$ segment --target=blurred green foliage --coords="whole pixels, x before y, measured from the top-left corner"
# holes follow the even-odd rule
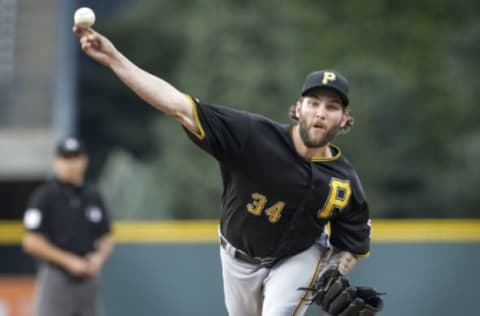
[[[181,90],[209,103],[217,103],[260,113],[281,121],[288,122],[287,109],[296,100],[305,74],[316,69],[336,69],[346,75],[351,85],[351,110],[356,122],[352,132],[335,140],[358,170],[369,199],[373,217],[480,217],[479,196],[476,191],[480,181],[480,126],[477,122],[479,116],[480,82],[476,77],[480,67],[480,1],[389,1],[381,0],[332,2],[307,0],[295,1],[252,0],[168,1],[143,0],[134,2],[116,13],[98,20],[97,29],[108,36],[122,52],[141,67],[167,80]],[[79,95],[81,132],[90,144],[93,152],[92,178],[98,181],[118,219],[217,218],[222,187],[217,163],[189,141],[179,124],[152,109],[140,100],[107,70],[82,56],[81,63]]]

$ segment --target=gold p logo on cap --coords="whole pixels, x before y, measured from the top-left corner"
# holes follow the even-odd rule
[[[324,72],[322,82],[324,84],[328,84],[329,81],[335,81],[336,79],[336,74],[332,72]]]

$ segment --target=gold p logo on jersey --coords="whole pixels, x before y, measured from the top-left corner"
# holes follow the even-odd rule
[[[322,84],[328,84],[329,81],[335,81],[336,79],[336,74],[331,72],[324,72],[322,82]]]
[[[349,201],[351,194],[351,187],[349,181],[336,178],[331,178],[330,183],[329,182],[330,188],[329,195],[322,209],[318,211],[318,217],[324,219],[329,218],[332,213],[335,209],[341,210],[346,207]]]

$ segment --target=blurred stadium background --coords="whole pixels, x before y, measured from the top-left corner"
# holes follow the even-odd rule
[[[372,256],[360,263],[351,278],[387,291],[385,315],[476,315],[479,277],[475,269],[480,257],[480,169],[477,164],[480,159],[480,81],[477,77],[480,67],[480,2],[472,0],[366,1],[285,1],[263,0],[158,1],[0,0],[0,316],[31,315],[32,280],[37,264],[20,250],[21,220],[28,196],[34,187],[51,175],[52,144],[60,137],[76,132],[87,141],[93,159],[88,177],[105,193],[116,222],[115,230],[118,246],[104,272],[107,315],[225,315],[215,234],[221,185],[216,163],[189,142],[179,126],[141,102],[108,71],[83,56],[70,29],[75,8],[89,5],[97,14],[96,28],[110,37],[119,49],[142,67],[170,81],[184,91],[206,101],[258,112],[286,122],[288,107],[296,100],[304,76],[312,69],[333,68],[345,74],[351,83],[351,109],[356,122],[351,134],[336,141],[358,170],[370,201],[374,225]],[[309,314],[319,314],[314,308]]]

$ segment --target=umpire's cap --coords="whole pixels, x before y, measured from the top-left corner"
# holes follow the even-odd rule
[[[347,106],[349,102],[348,96],[349,86],[347,79],[344,76],[337,72],[332,70],[320,70],[309,73],[306,78],[302,87],[301,96],[306,96],[312,89],[321,87],[325,87],[333,90],[340,94],[342,100],[345,106]]]
[[[79,156],[85,154],[87,154],[86,146],[85,145],[82,141],[77,138],[72,136],[73,137],[69,137],[65,138],[58,142],[55,152],[57,156],[66,158]]]

